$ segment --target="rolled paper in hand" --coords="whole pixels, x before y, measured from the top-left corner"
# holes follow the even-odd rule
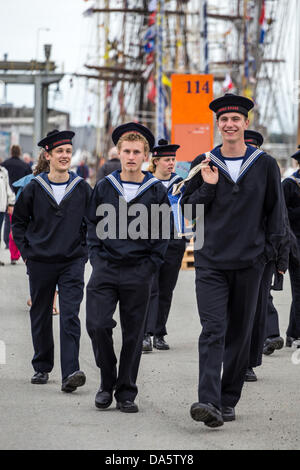
[[[173,185],[172,194],[175,195],[179,193],[182,187],[185,183],[191,179],[203,168],[207,167],[209,164],[209,162],[203,162],[202,160],[202,162],[191,169],[188,175],[185,179],[178,183]]]

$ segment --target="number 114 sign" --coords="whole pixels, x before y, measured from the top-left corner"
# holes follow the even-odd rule
[[[176,157],[178,161],[187,161],[191,162],[196,156],[213,148],[213,113],[209,108],[209,104],[213,99],[213,76],[209,74],[208,75],[196,74],[172,74],[172,95],[171,99],[172,117],[172,143],[177,144],[181,146],[177,153]]]

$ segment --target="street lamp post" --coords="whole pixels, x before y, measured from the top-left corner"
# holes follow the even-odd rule
[[[50,28],[41,27],[37,29],[36,47],[36,61],[38,61],[39,49],[39,36],[41,31],[50,31]]]

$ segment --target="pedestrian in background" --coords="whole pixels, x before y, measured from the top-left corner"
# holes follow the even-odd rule
[[[16,195],[16,200],[17,200],[23,189],[34,177],[39,175],[39,174],[44,172],[49,173],[50,169],[49,162],[46,158],[45,153],[46,153],[44,149],[41,149],[39,153],[38,159],[36,164],[33,169],[33,174],[27,175],[13,183],[13,187],[19,190]],[[57,285],[54,296],[53,305],[53,315],[59,314],[57,307],[57,303],[58,287]],[[31,297],[27,300],[27,304],[30,308],[32,304]]]
[[[116,170],[120,170],[121,169],[121,165],[118,151],[116,147],[112,147],[109,151],[108,155],[108,159],[99,169],[96,177],[97,181],[98,181],[106,176]]]
[[[300,149],[290,157],[294,159],[298,162],[298,169],[292,175],[285,179],[282,183],[287,210],[291,229],[296,239],[297,243],[298,253],[300,252]],[[300,270],[299,257],[296,256],[296,263],[295,261],[295,257],[291,256],[289,264],[289,273],[291,285],[292,297],[292,303],[290,309],[290,314],[289,323],[286,334],[286,346],[291,347],[295,341],[296,347],[300,347]]]
[[[85,180],[88,179],[89,175],[89,168],[87,164],[85,159],[82,159],[79,164],[76,171],[76,174],[81,177]]]
[[[22,152],[20,145],[12,145],[10,152],[11,157],[5,160],[2,164],[3,167],[7,169],[9,177],[9,182],[16,195],[17,190],[12,187],[13,183],[24,176],[32,173],[31,167],[21,159]],[[9,249],[10,220],[9,215],[10,214],[6,214],[5,218],[4,235],[4,241],[7,249]]]
[[[258,299],[251,337],[251,342],[248,368],[245,377],[245,381],[249,382],[253,382],[257,381],[257,376],[253,369],[261,365],[263,352],[266,351],[266,344],[268,344],[268,351],[270,355],[276,349],[282,349],[284,342],[279,334],[266,339],[267,320],[270,312],[274,311],[275,308],[272,302],[271,288],[273,274],[276,281],[273,285],[272,288],[278,290],[282,290],[283,280],[283,276],[288,267],[289,247],[289,231],[287,226],[286,234],[278,248],[277,254],[276,258],[269,261],[265,266],[259,291]],[[264,141],[262,134],[253,130],[246,130],[244,133],[245,144],[260,149]],[[286,206],[283,199],[283,206]]]
[[[0,234],[1,236],[2,225],[6,214],[11,215],[13,210],[13,208],[15,201],[15,195],[10,186],[9,182],[9,178],[7,170],[4,167],[0,166]],[[0,261],[0,266],[4,266],[4,262]]]
[[[31,170],[33,168],[34,162],[34,161],[32,157],[29,153],[24,153],[23,156],[23,161],[30,166]]]

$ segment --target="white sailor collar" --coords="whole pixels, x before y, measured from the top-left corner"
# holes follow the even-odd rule
[[[168,180],[168,184],[167,188],[168,190],[172,187],[175,182],[179,182],[179,180],[182,180],[182,177],[175,173],[171,173],[171,176],[169,182]]]
[[[298,169],[297,171],[293,173],[293,174],[286,178],[286,179],[290,179],[299,186],[300,186],[300,173]]]
[[[143,180],[140,185],[136,195],[134,199],[135,199],[140,196],[155,184],[159,183],[160,181],[149,172],[143,171],[144,176],[145,175]],[[121,180],[120,176],[121,170],[115,170],[115,171],[105,177],[111,184],[118,193],[125,199],[125,194],[123,186]]]
[[[265,153],[265,152],[252,146],[247,145],[247,149],[245,154],[243,158],[243,162],[240,169],[238,177],[235,184],[238,184],[242,178],[258,158]],[[211,160],[218,168],[222,173],[234,183],[231,177],[226,164],[220,151],[221,145],[219,145],[209,152],[208,156],[209,156]]]
[[[53,200],[57,204],[56,200],[55,199],[53,190],[51,186],[51,183],[48,178],[48,173],[42,173],[37,176],[33,178],[46,192]],[[72,172],[68,172],[70,177],[67,183],[67,185],[65,189],[64,195],[61,202],[66,198],[83,179]]]

